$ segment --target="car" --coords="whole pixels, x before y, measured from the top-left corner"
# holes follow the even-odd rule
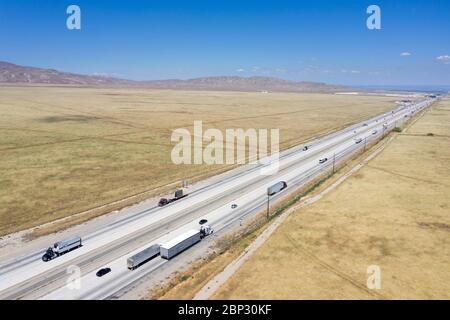
[[[303,146],[305,147],[301,150],[306,151],[310,148],[308,146]]]
[[[379,131],[375,130],[372,132],[372,135],[378,134],[376,133]]]
[[[236,204],[232,204],[231,207],[231,209],[233,209],[237,208],[238,205]]]
[[[328,159],[329,158],[323,158],[319,160],[320,165],[321,164],[325,163]]]
[[[207,219],[201,219],[199,222],[200,225],[206,224],[208,221]]]
[[[363,126],[366,127],[369,125],[365,123],[364,122]]]
[[[101,277],[109,273],[110,271],[111,273],[111,268],[106,267],[108,268],[103,268],[97,271],[96,275],[97,277]]]
[[[158,203],[158,206],[161,207],[167,205],[169,203],[168,199],[164,198],[161,198]]]
[[[363,139],[362,138],[358,138],[356,139],[355,140],[356,145],[357,144],[361,143]]]

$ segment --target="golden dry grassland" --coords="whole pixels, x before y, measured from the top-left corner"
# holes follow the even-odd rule
[[[318,202],[294,212],[272,236],[214,295],[214,299],[450,299],[450,100],[445,100],[436,105],[421,118],[407,131],[397,136],[388,147],[364,168]],[[371,265],[379,265],[381,273],[381,290],[371,290],[367,289],[367,268]]]
[[[309,94],[181,91],[161,90],[58,87],[21,87],[7,86],[0,89],[0,235],[6,234],[72,215],[125,197],[184,179],[189,179],[226,169],[220,166],[178,165],[171,164],[170,155],[173,145],[170,141],[172,129],[184,127],[192,131],[193,120],[202,120],[205,128],[217,128],[221,130],[228,128],[280,128],[280,142],[284,148],[309,138],[341,127],[393,108],[395,98],[364,96],[342,96],[323,94]]]

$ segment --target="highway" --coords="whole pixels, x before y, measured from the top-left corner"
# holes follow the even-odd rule
[[[289,188],[271,198],[271,203],[276,203],[287,193],[296,189],[324,173],[333,166],[333,159],[336,163],[343,161],[369,144],[379,139],[385,134],[431,104],[432,100],[428,99],[413,105],[402,105],[394,110],[336,132],[285,151],[280,154],[278,173],[271,175],[263,175],[261,170],[271,165],[247,165],[231,173],[224,179],[197,189],[186,197],[161,208],[155,206],[140,210],[127,217],[113,222],[90,234],[82,235],[83,241],[82,247],[48,262],[42,262],[41,257],[46,248],[17,258],[13,260],[0,262],[0,299],[107,299],[120,290],[169,262],[158,257],[132,272],[126,268],[126,258],[155,243],[162,243],[192,228],[199,228],[198,220],[205,217],[218,235],[233,223],[244,217],[252,216],[265,208],[267,200],[267,188],[278,181],[286,181]],[[81,288],[74,290],[65,285],[68,278],[67,268],[72,265],[78,266],[81,271]],[[95,277],[96,270],[107,265],[112,269],[111,273],[101,278]],[[320,165],[318,159],[329,159]],[[237,204],[237,208],[232,209],[230,204]],[[308,145],[308,150],[303,150],[304,145]],[[176,256],[173,260],[183,258]]]

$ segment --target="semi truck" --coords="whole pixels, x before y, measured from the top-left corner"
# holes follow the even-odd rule
[[[54,243],[54,245],[48,248],[42,257],[42,260],[45,262],[49,261],[68,252],[78,248],[82,246],[82,241],[80,237],[77,236],[72,238]]]
[[[160,246],[159,244],[155,244],[138,253],[132,256],[127,259],[127,265],[128,269],[133,270],[137,268],[155,257],[160,254]]]
[[[176,190],[173,198],[168,198],[170,199],[165,198],[161,198],[159,201],[158,206],[161,207],[166,205],[170,203],[178,200],[187,196],[188,195],[184,193],[183,189],[179,189],[177,190]]]
[[[283,190],[287,187],[287,183],[283,181],[281,181],[271,186],[267,189],[267,193],[270,197],[271,196]]]
[[[160,249],[160,253],[161,257],[168,260],[172,258],[188,248],[201,241],[201,232],[198,230],[190,230],[161,245]]]
[[[213,234],[214,231],[212,227],[208,225],[202,225],[200,229],[200,234],[201,238],[204,238],[209,235]]]

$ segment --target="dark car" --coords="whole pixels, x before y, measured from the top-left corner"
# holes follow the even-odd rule
[[[236,204],[232,204],[231,207],[231,209],[234,209],[238,207],[238,205]]]
[[[158,206],[161,207],[167,205],[169,203],[168,199],[164,198],[161,198],[159,201]]]
[[[99,271],[97,271],[96,275],[97,277],[101,277],[109,273],[110,271],[111,273],[111,269],[109,268],[104,268],[100,269]]]
[[[308,146],[303,146],[305,147],[301,150],[306,151],[310,148]]]
[[[201,219],[199,222],[200,225],[202,225],[208,222],[208,220],[206,219]]]

